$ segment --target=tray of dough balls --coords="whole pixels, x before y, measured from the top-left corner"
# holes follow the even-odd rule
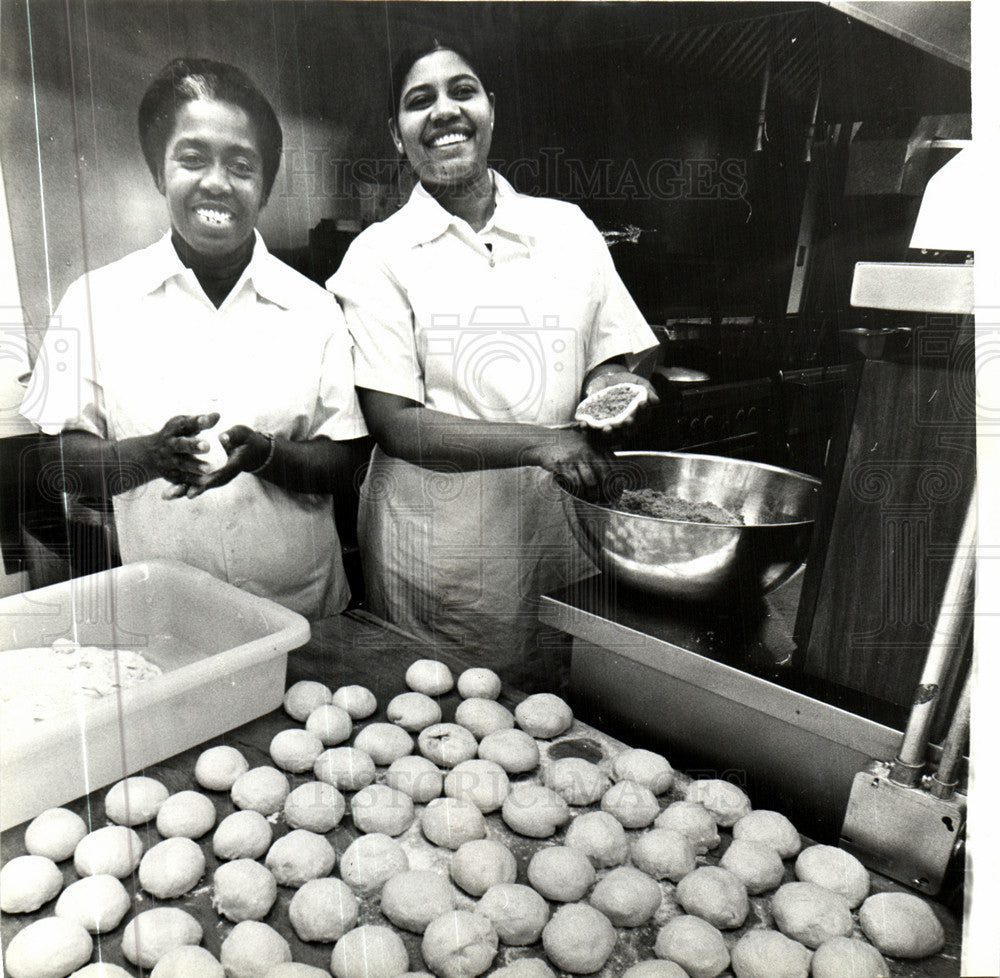
[[[742,788],[725,780],[686,778],[660,754],[629,748],[575,719],[568,704],[554,694],[532,694],[511,708],[499,701],[500,681],[489,669],[468,669],[456,679],[445,664],[423,658],[406,670],[407,690],[382,704],[361,684],[331,689],[315,681],[299,681],[286,691],[282,709],[144,775],[124,780],[74,808],[42,812],[10,846],[0,881],[6,973],[11,978],[325,978],[395,978],[406,976],[536,978],[587,974],[611,978],[827,978],[958,974],[957,926],[943,909],[872,874],[840,848],[809,844],[779,812],[756,810]]]

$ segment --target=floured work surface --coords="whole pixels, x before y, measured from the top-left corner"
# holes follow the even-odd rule
[[[158,900],[141,890],[135,877],[124,881],[133,899],[133,909],[116,929],[94,941],[102,959],[122,965],[132,974],[144,974],[122,957],[121,944],[124,927],[134,914],[159,906],[175,906],[187,910],[201,923],[204,933],[202,944],[218,958],[221,944],[234,927],[212,908],[212,875],[220,861],[213,855],[210,832],[197,841],[206,857],[206,875],[187,895],[173,900]],[[511,784],[542,782],[546,767],[559,757],[580,756],[595,763],[609,776],[613,759],[625,746],[577,720],[568,732],[552,741],[539,741],[541,765],[527,774],[511,776]],[[683,912],[674,898],[675,884],[661,881],[662,904],[650,922],[635,928],[616,928],[616,944],[608,962],[597,974],[609,978],[621,975],[634,962],[654,957],[653,946],[661,925]],[[209,743],[232,745],[241,751],[251,767],[274,764],[268,752],[272,737],[281,730],[302,726],[279,709]],[[891,960],[892,975],[904,978],[955,976],[959,974],[960,925],[942,908],[932,905],[945,927],[947,941],[942,953],[917,961]],[[290,942],[293,960],[329,969],[332,943],[302,943],[289,925],[288,906],[296,890],[281,886],[275,904],[264,919]],[[518,866],[517,883],[527,883],[526,867],[533,854],[545,847],[564,843],[565,827],[547,839],[526,838],[510,830],[497,811],[486,816],[488,838],[504,843],[515,855]],[[398,839],[408,857],[410,869],[431,869],[447,876],[453,853],[428,842],[421,833],[419,815],[426,806],[417,804],[417,819]],[[162,781],[171,792],[199,788],[194,779],[194,764],[206,744],[185,752],[144,772]],[[741,928],[723,932],[728,949],[751,928],[774,928],[768,895],[750,898],[750,912]],[[332,875],[340,877],[340,857],[358,834],[349,817],[351,792],[345,792],[349,813],[327,837],[337,851],[338,863]],[[105,825],[103,790],[69,805],[95,828]],[[540,941],[526,948],[501,945],[490,972],[521,958],[545,958]],[[15,933],[32,921],[52,914],[53,902],[31,915],[4,915],[2,931],[5,948]],[[359,923],[392,926],[380,912],[378,894],[360,897]],[[24,853],[24,826],[3,833],[3,861]],[[409,954],[411,970],[424,969],[420,936],[399,930]],[[678,772],[669,791],[658,799],[661,810],[682,797],[690,780]],[[698,865],[715,865],[733,838],[728,830],[720,828],[721,844],[698,861]],[[227,792],[209,792],[219,820],[236,810]],[[162,839],[152,824],[136,828],[146,850]],[[872,893],[903,888],[872,873]],[[387,699],[382,695],[376,715],[355,725],[354,735],[370,721],[384,721]],[[452,719],[458,699],[454,693],[440,699],[447,720]],[[457,909],[472,909],[477,901],[455,887]],[[290,830],[280,814],[269,818],[276,838]],[[71,859],[60,864],[66,886],[77,878]],[[310,773],[288,776],[292,787],[314,779]],[[785,882],[794,880],[793,859],[785,862]],[[573,816],[600,809],[597,804],[571,810]],[[625,831],[632,844],[646,829]],[[384,781],[385,767],[378,769],[376,781]],[[862,937],[854,911],[855,936]],[[610,870],[597,870],[598,881]],[[553,913],[561,905],[549,903]]]

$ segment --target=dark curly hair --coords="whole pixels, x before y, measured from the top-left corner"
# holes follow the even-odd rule
[[[244,110],[255,128],[263,163],[263,202],[267,202],[279,167],[283,141],[280,123],[270,103],[243,71],[229,64],[207,59],[176,58],[165,66],[146,91],[140,104],[138,116],[139,137],[145,159],[155,179],[159,180],[163,168],[167,142],[176,122],[176,113],[183,104],[200,99],[209,99],[228,103]]]

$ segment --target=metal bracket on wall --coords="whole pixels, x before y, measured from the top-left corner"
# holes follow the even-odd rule
[[[922,789],[902,786],[889,780],[890,764],[878,761],[855,776],[841,832],[840,845],[870,868],[929,895],[938,894],[965,824],[967,804],[966,797],[958,793],[949,799],[941,799]]]

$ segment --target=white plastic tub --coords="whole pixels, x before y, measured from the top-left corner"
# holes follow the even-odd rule
[[[79,697],[75,708],[6,734],[0,740],[0,830],[17,824],[50,807],[61,805],[275,709],[282,701],[288,652],[307,641],[311,632],[305,618],[269,600],[257,597],[180,562],[149,560],[0,600],[0,665],[18,649],[47,646],[60,637],[103,648],[135,650],[162,669],[162,675],[98,699]]]

